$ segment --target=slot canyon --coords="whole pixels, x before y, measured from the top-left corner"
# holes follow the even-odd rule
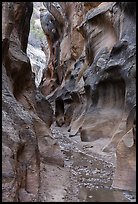
[[[136,202],[136,2],[2,2],[2,202]]]

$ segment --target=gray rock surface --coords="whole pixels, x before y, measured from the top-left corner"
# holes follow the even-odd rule
[[[2,127],[2,202],[9,202],[101,202],[105,201],[120,202],[135,202],[136,180],[136,8],[135,2],[35,2],[2,2]]]

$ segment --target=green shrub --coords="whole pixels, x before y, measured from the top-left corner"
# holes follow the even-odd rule
[[[42,39],[40,40],[45,40],[45,36],[43,30],[41,28],[37,28],[35,25],[35,21],[33,18],[31,21],[30,28],[30,32],[34,34],[36,37],[37,38]]]

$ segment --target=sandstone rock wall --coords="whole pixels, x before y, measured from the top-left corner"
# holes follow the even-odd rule
[[[29,59],[26,54],[26,50],[27,46],[30,23],[30,19],[33,11],[33,3],[29,2],[2,2],[2,55],[3,53],[2,60],[2,202],[35,202],[40,200],[39,194],[41,181],[44,171],[42,167],[43,163],[51,163],[64,166],[64,162],[62,156],[58,143],[52,138],[51,130],[48,128],[52,125],[53,111],[48,101],[38,92],[36,93],[34,81]]]
[[[109,152],[114,152],[116,155],[116,169],[114,175],[113,187],[128,190],[135,190],[136,170],[136,157],[135,153],[136,147],[136,44],[136,6],[134,2],[43,2],[46,10],[42,10],[40,20],[49,45],[50,57],[42,78],[41,84],[37,90],[36,89],[29,58],[27,56],[26,51],[30,26],[30,20],[33,10],[33,3],[29,2],[3,2],[2,7],[2,112],[2,196],[3,202],[22,202],[47,201],[46,192],[48,191],[47,186],[50,186],[50,168],[53,169],[57,166],[64,167],[64,159],[57,141],[53,139],[50,127],[56,120],[58,126],[67,128],[71,136],[75,136],[79,132],[82,141],[94,141],[100,138],[110,138],[110,143],[105,146],[102,151]],[[63,171],[59,170],[59,174]]]
[[[130,3],[120,2],[121,3],[113,2],[74,2],[61,3],[57,4],[50,3],[52,8],[57,10],[58,15],[51,10],[44,4],[47,9],[48,15],[52,15],[55,25],[55,29],[58,29],[61,18],[62,20],[62,31],[57,40],[55,33],[54,43],[49,44],[51,50],[53,45],[58,44],[57,53],[58,51],[58,64],[54,65],[56,58],[51,59],[53,64],[51,69],[49,65],[43,74],[44,83],[42,82],[39,88],[44,95],[51,101],[55,102],[55,114],[58,126],[68,126],[71,136],[75,136],[79,130],[82,141],[94,141],[100,138],[110,138],[110,143],[103,148],[103,151],[108,152],[112,151],[117,153],[117,167],[120,163],[119,153],[121,150],[119,144],[123,140],[126,148],[122,153],[122,155],[133,147],[135,149],[133,129],[134,129],[134,119],[132,116],[129,128],[126,122],[130,111],[136,104],[136,31],[136,17],[135,2]],[[51,33],[45,31],[45,26],[44,33],[49,41]],[[130,174],[135,178],[135,162],[132,162],[134,173]],[[127,176],[118,187],[125,188],[125,180]],[[129,166],[130,154],[128,154],[127,161],[124,166]],[[52,73],[49,82],[47,79],[49,69]],[[56,101],[60,99],[63,108],[58,106]],[[133,177],[128,188],[133,189]],[[128,167],[128,173],[132,169]],[[118,169],[115,174],[119,174]],[[120,171],[124,172],[125,168]],[[133,159],[135,161],[135,153]],[[118,180],[116,175],[115,180]],[[116,186],[114,181],[114,187]],[[130,131],[127,135],[125,134]]]

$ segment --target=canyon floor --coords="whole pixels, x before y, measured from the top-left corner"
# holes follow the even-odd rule
[[[44,167],[46,171],[47,183],[43,184],[44,189],[47,189],[47,192],[43,192],[45,196],[47,202],[136,202],[136,196],[135,192],[124,191],[124,190],[113,189],[111,185],[112,185],[113,174],[115,165],[115,154],[110,152],[111,153],[106,153],[101,151],[103,147],[108,143],[107,139],[100,139],[96,141],[92,142],[82,142],[78,133],[75,137],[69,137],[69,133],[67,127],[58,127],[54,123],[51,128],[52,130],[53,136],[59,143],[64,156],[64,167],[48,164]]]

